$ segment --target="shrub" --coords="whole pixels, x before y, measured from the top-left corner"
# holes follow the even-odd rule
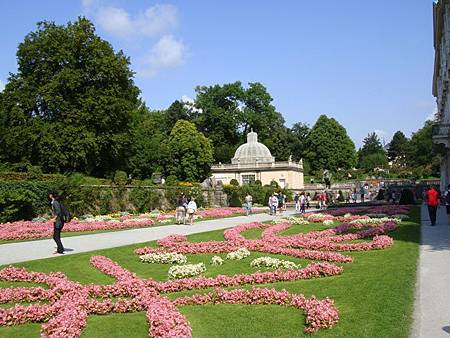
[[[229,205],[232,207],[242,207],[242,205],[241,201],[239,197],[239,193],[237,191],[233,191],[231,195]]]
[[[231,179],[233,180],[230,180],[230,185],[235,186],[235,187],[239,186],[239,182],[235,179]]]
[[[127,174],[123,171],[117,170],[114,175],[114,180],[113,178],[114,183],[120,186],[122,186],[126,185],[127,181]]]
[[[2,190],[0,193],[0,223],[1,223],[23,219],[28,220],[32,219],[35,215],[33,211],[33,201],[38,197],[30,191],[26,190],[18,190],[8,191]]]
[[[139,213],[150,211],[156,208],[160,207],[160,201],[161,197],[158,191],[154,190],[155,189],[141,187],[137,187],[131,190],[130,197],[130,201]]]

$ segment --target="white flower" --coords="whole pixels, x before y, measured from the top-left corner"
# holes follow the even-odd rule
[[[206,271],[206,267],[204,263],[199,263],[197,264],[191,264],[181,265],[171,266],[168,272],[168,277],[171,279],[176,279],[190,277],[198,275]]]
[[[225,262],[224,261],[220,256],[213,256],[211,259],[211,264],[214,265],[221,265]]]
[[[187,257],[181,254],[175,253],[148,253],[150,254],[141,255],[140,258],[142,262],[151,263],[173,264],[185,264],[187,261]]]
[[[350,217],[353,215],[350,213],[346,213],[344,216],[345,218]]]
[[[301,217],[290,217],[286,219],[290,224],[299,225],[308,225],[309,223],[309,221]]]
[[[241,248],[237,250],[229,253],[227,254],[226,259],[235,260],[240,260],[250,255],[250,251],[249,251],[245,248]]]
[[[321,223],[323,223],[323,225],[328,225],[326,226],[330,225],[333,225],[334,223],[334,221],[332,220],[325,220]]]
[[[291,270],[300,268],[300,265],[298,265],[291,261],[283,260],[267,256],[263,257],[260,257],[253,260],[250,264],[250,266],[255,267],[263,267],[279,269],[287,269]]]
[[[403,221],[399,218],[383,217],[381,218],[366,218],[356,219],[349,222],[351,224],[355,224],[355,223],[363,225],[371,224],[380,225],[378,224],[383,224],[387,222],[391,222],[400,223]]]

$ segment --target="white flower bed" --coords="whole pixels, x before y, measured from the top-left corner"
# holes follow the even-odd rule
[[[211,259],[211,264],[214,265],[221,265],[225,262],[224,261],[220,256],[213,256]]]
[[[323,223],[323,225],[327,225],[327,226],[335,224],[334,223],[334,221],[332,220],[325,220],[321,223]]]
[[[351,224],[355,224],[355,223],[364,225],[369,224],[382,224],[388,222],[392,222],[401,223],[402,221],[401,219],[397,218],[388,217],[384,217],[382,218],[368,218],[356,219],[349,222]]]
[[[352,216],[352,214],[350,213],[346,213],[344,216],[344,218],[347,218]]]
[[[191,264],[181,265],[171,266],[168,272],[168,277],[171,279],[177,279],[190,277],[198,275],[206,271],[206,267],[204,263],[199,263],[197,264]]]
[[[388,217],[388,215],[383,213],[378,213],[380,214],[367,214],[368,217],[373,218],[381,218]]]
[[[290,217],[286,219],[288,220],[287,221],[292,224],[297,225],[308,225],[309,223],[309,221],[301,217]]]
[[[397,214],[390,216],[393,218],[404,220],[406,220],[410,218],[408,215],[402,214]]]
[[[237,250],[229,253],[227,254],[226,259],[235,260],[240,260],[250,255],[250,251],[245,248],[241,248]]]
[[[148,253],[150,254],[141,255],[140,258],[142,262],[149,263],[175,264],[185,264],[187,261],[187,257],[182,254],[174,253]]]
[[[313,218],[317,219],[326,218],[330,218],[330,215],[319,213],[314,213],[309,215],[308,214],[307,219]]]
[[[255,267],[263,267],[279,269],[287,269],[291,270],[298,269],[300,266],[291,261],[283,260],[267,256],[263,257],[260,257],[253,260],[250,264],[250,266]]]

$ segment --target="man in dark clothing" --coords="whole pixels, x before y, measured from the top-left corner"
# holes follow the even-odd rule
[[[440,199],[440,195],[438,191],[433,187],[431,187],[426,193],[426,197],[429,214],[431,224],[433,227],[436,223],[436,218],[437,210],[439,203]]]
[[[51,206],[53,217],[52,222],[53,220],[54,229],[53,234],[53,238],[57,245],[57,250],[53,254],[64,254],[64,249],[63,245],[61,241],[61,232],[64,225],[64,217],[60,203],[57,199],[56,195],[50,192],[49,196],[51,200]]]

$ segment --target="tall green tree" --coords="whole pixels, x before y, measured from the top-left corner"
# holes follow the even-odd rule
[[[359,167],[364,169],[368,171],[372,171],[376,168],[384,168],[387,164],[387,156],[382,144],[377,134],[374,132],[369,134],[363,141],[363,145],[358,152],[358,157]]]
[[[300,159],[304,158],[307,148],[307,141],[310,129],[306,124],[299,122],[293,125],[289,132],[290,138],[289,147],[290,153],[295,161],[299,161]]]
[[[228,83],[230,84],[196,87],[195,109],[199,109],[194,121],[197,126],[214,144],[216,162],[229,162],[233,156],[237,147],[245,141],[246,135],[252,129],[258,133],[259,140],[267,145],[275,157],[287,157],[284,150],[288,142],[282,115],[278,113],[272,103],[272,98],[265,87],[259,83],[250,83],[245,89],[240,82]]]
[[[432,134],[432,129],[435,122],[427,120],[422,128],[413,133],[410,142],[410,146],[408,151],[407,160],[409,166],[413,167],[424,166],[428,166],[432,167],[432,174],[438,174],[439,170],[439,166],[440,158],[438,154],[433,153]]]
[[[38,22],[37,30],[28,34],[18,48],[17,55],[18,71],[10,76],[2,96],[2,104],[0,108],[0,159],[9,162],[24,162],[42,166],[46,172],[62,172],[79,171],[90,174],[102,175],[125,167],[130,138],[129,130],[133,111],[137,108],[139,91],[134,82],[129,60],[121,51],[115,52],[110,44],[96,35],[94,25],[84,17],[63,27],[52,22]]]
[[[329,118],[325,115],[321,115],[316,122],[309,133],[307,139],[307,145],[306,158],[312,170],[316,172],[324,169],[328,169],[335,172],[338,168],[347,169],[351,168],[355,166],[357,157],[354,143],[349,137],[345,128],[333,118]]]
[[[166,116],[164,112],[156,111],[151,112],[143,105],[135,115],[131,132],[131,141],[129,163],[129,172],[135,177],[142,179],[150,178],[155,171],[161,172],[164,162],[164,148],[167,137],[165,130],[165,120]]]
[[[403,132],[397,131],[393,136],[392,140],[388,145],[388,159],[397,165],[402,166],[406,165],[407,155],[409,151],[409,139],[405,136]]]
[[[195,124],[184,120],[178,120],[170,134],[165,147],[165,170],[166,175],[173,175],[182,181],[187,181],[196,182],[204,180],[210,173],[211,166],[214,162],[213,153],[213,147],[211,143],[202,133],[197,130]]]

